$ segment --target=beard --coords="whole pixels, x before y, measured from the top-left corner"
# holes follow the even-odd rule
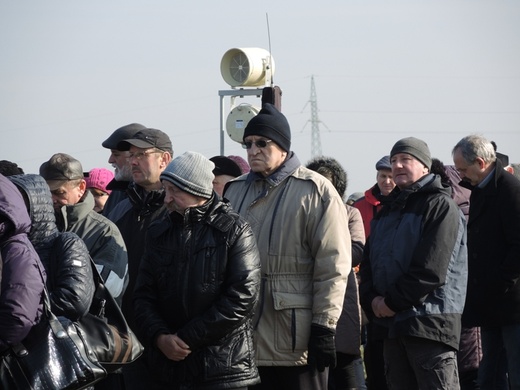
[[[132,175],[131,166],[127,165],[125,165],[121,167],[114,166],[115,170],[115,179],[118,181],[131,181],[133,180]]]

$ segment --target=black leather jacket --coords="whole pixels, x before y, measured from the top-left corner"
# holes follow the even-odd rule
[[[69,232],[60,233],[57,229],[51,194],[46,181],[40,175],[28,174],[12,176],[8,178],[25,194],[29,204],[29,212],[32,224],[29,235],[30,240],[39,255],[47,273],[47,287],[50,295],[51,305],[54,314],[67,317],[72,320],[77,320],[87,313],[90,307],[95,290],[89,253],[85,244],[75,233]]]
[[[255,239],[249,224],[214,194],[211,200],[202,206],[188,209],[183,216],[174,212],[152,224],[148,232],[145,254],[140,266],[134,297],[137,331],[149,348],[150,366],[162,380],[189,388],[206,389],[223,389],[249,386],[259,382],[258,372],[254,362],[254,353],[252,337],[252,316],[258,300],[260,281],[260,261]],[[175,334],[188,344],[192,352],[185,360],[178,362],[168,360],[156,346],[156,338],[161,334]]]

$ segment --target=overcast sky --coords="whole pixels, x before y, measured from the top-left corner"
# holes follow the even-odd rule
[[[398,139],[412,135],[428,142],[432,155],[451,165],[451,149],[462,136],[477,132],[498,143],[499,151],[509,155],[511,163],[520,161],[520,1],[415,0],[411,1],[373,0],[346,0],[311,2],[299,0],[243,2],[219,1],[124,0],[58,1],[0,0],[0,158],[16,162],[28,173],[37,173],[40,165],[56,152],[65,152],[81,160],[85,171],[95,167],[110,167],[107,161],[109,152],[100,145],[116,128],[134,121],[169,133],[177,156],[190,149],[211,157],[220,153],[220,116],[218,91],[230,89],[219,74],[222,55],[230,48],[258,47],[269,49],[266,13],[269,19],[272,56],[277,64],[273,82],[283,90],[282,109],[292,127],[292,147],[304,165],[311,157],[311,75],[316,87],[322,154],[337,158],[349,173],[348,193],[367,190],[375,181],[375,162],[389,151]],[[245,155],[244,149],[225,135],[225,154]],[[259,106],[258,98],[250,103]]]

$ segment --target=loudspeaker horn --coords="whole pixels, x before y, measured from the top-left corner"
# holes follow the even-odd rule
[[[275,67],[274,59],[267,50],[259,48],[234,48],[227,51],[222,58],[221,63],[221,74],[225,82],[232,87],[246,86],[250,87],[267,86],[271,84],[274,73]]]

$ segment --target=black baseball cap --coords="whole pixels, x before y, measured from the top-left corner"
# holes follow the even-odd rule
[[[154,147],[161,150],[173,153],[172,144],[170,139],[168,135],[161,130],[149,128],[146,128],[134,134],[133,136],[118,143],[117,148],[118,150],[125,151],[129,150],[131,145],[144,149]]]

